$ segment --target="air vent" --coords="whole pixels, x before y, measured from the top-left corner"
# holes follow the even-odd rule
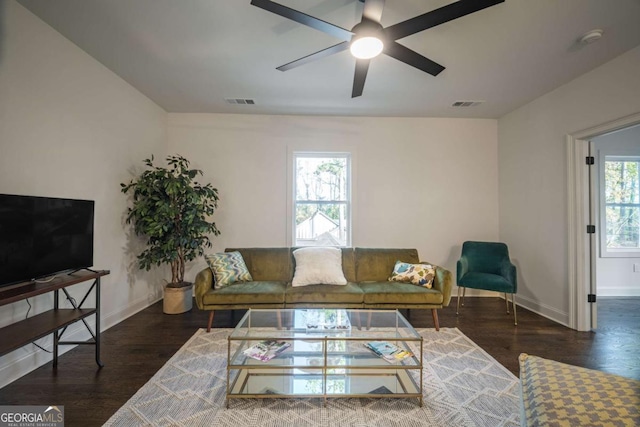
[[[254,99],[236,98],[225,98],[226,103],[236,105],[255,105],[255,101]]]
[[[485,101],[457,101],[452,104],[453,107],[473,107],[481,104]]]

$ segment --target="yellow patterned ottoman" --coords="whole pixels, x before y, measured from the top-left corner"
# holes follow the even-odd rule
[[[549,360],[523,353],[519,357],[522,406],[521,426],[538,426],[640,426],[640,381]]]

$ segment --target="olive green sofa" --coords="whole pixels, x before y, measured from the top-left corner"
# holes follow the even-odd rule
[[[213,274],[209,267],[197,273],[194,289],[196,304],[200,310],[210,310],[207,331],[210,330],[215,310],[275,308],[338,308],[361,309],[431,309],[435,328],[439,330],[437,309],[448,306],[451,298],[452,276],[448,270],[435,265],[435,278],[431,289],[409,283],[389,282],[388,278],[393,270],[396,261],[411,263],[421,263],[416,249],[342,248],[342,269],[348,283],[344,285],[328,285],[322,284],[299,287],[291,287],[295,269],[294,248],[227,248],[226,252],[235,251],[240,252],[254,281],[235,283],[220,289],[214,289]]]

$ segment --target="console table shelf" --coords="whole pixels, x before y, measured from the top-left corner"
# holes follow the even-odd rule
[[[96,309],[58,309],[45,312],[7,326],[1,329],[2,341],[0,344],[0,355],[8,353],[58,330],[96,312]]]
[[[51,292],[54,292],[54,305],[53,309],[0,328],[0,356],[6,354],[45,336],[53,333],[53,366],[57,367],[58,345],[92,344],[96,346],[96,362],[100,367],[104,366],[100,360],[100,278],[111,273],[107,270],[100,271],[80,271],[59,276],[47,283],[27,282],[0,289],[0,306],[6,305]],[[67,327],[78,321],[82,321],[93,338],[93,341],[81,342],[60,341]],[[79,304],[70,298],[66,288],[92,279],[93,283]],[[59,293],[61,289],[74,308],[59,308]],[[89,295],[95,288],[95,306],[91,308],[81,308]],[[95,332],[91,330],[85,318],[95,314]]]

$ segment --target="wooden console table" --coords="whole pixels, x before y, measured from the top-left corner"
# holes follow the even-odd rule
[[[58,357],[58,346],[63,345],[95,345],[95,358],[99,368],[104,366],[100,359],[100,278],[111,273],[107,270],[94,271],[83,270],[71,273],[62,273],[54,279],[46,283],[34,282],[28,282],[6,287],[0,289],[0,306],[6,305],[54,291],[54,305],[53,309],[0,328],[0,356],[15,350],[49,334],[53,334],[53,368],[57,367]],[[78,321],[82,321],[94,340],[88,341],[60,341],[68,326]],[[79,304],[70,296],[66,288],[93,279],[93,283]],[[59,308],[59,293],[61,289],[74,308],[65,309]],[[95,288],[95,304],[93,308],[83,308],[84,303]],[[90,327],[85,317],[95,314],[95,333]]]

